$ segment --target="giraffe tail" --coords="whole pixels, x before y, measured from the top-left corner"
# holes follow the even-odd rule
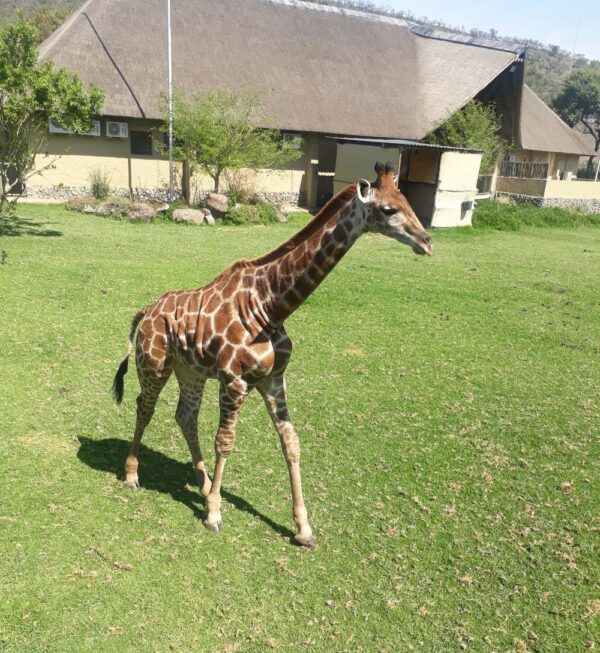
[[[128,370],[128,363],[130,354],[132,349],[135,332],[139,323],[146,313],[147,307],[145,307],[138,312],[134,317],[131,324],[130,333],[128,338],[126,354],[125,357],[120,364],[114,379],[112,389],[113,395],[116,403],[121,405],[124,391],[124,377]]]

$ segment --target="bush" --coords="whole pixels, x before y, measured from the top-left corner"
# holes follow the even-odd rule
[[[560,227],[567,228],[585,225],[600,226],[600,214],[589,214],[573,212],[558,208],[538,207],[530,204],[502,203],[490,200],[478,201],[473,216],[473,227],[478,228],[489,228],[507,231],[518,231],[523,226],[548,227]]]
[[[89,205],[95,208],[98,204],[98,200],[91,196],[79,196],[68,199],[65,203],[65,208],[69,210],[82,212],[85,206]]]
[[[223,217],[223,224],[236,225],[246,225],[259,224],[264,225],[278,222],[276,208],[267,203],[257,202],[253,204],[242,204],[228,210]]]
[[[102,216],[102,210],[107,208],[110,210],[110,214],[104,213],[104,215],[110,215],[113,217],[127,217],[128,211],[132,203],[130,199],[120,196],[113,196],[107,198],[105,202],[100,202],[96,208]]]
[[[100,201],[105,200],[108,196],[110,192],[110,187],[111,175],[98,167],[90,170],[88,177],[88,179],[92,195],[96,199]]]
[[[238,203],[242,203],[251,204],[256,203],[256,193],[254,172],[246,169],[238,169],[236,170],[227,170],[224,175],[227,185],[227,196],[231,207]]]
[[[470,100],[467,104],[452,114],[442,123],[437,125],[433,131],[426,135],[425,142],[456,147],[479,149],[483,150],[483,154],[480,167],[480,176],[491,175],[497,162],[508,145],[502,139],[502,124],[493,104],[485,105],[475,100]]]

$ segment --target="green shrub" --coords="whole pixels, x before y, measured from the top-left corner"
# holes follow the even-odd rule
[[[529,204],[503,203],[488,200],[478,202],[473,215],[473,227],[478,228],[489,228],[506,231],[518,231],[523,226],[548,227],[558,227],[567,228],[587,225],[600,226],[600,214],[585,214],[558,208],[539,207]]]
[[[98,203],[98,208],[100,211],[107,205],[111,205],[108,207],[112,212],[112,217],[121,218],[126,217],[129,209],[132,203],[130,199],[120,196],[111,196],[106,199],[106,201]]]
[[[92,196],[96,199],[101,201],[106,199],[110,192],[110,187],[111,175],[106,171],[98,167],[96,167],[91,169],[88,175],[88,179]]]
[[[233,207],[237,204],[253,204],[257,202],[256,195],[255,180],[255,176],[253,171],[246,169],[225,170],[224,174],[227,184],[227,190],[226,194],[228,198],[229,206]]]
[[[114,196],[108,197],[101,201],[90,195],[71,198],[65,202],[65,209],[73,211],[82,212],[85,206],[92,206],[95,210],[102,206],[110,204],[112,210],[111,217],[125,217],[132,202],[128,198],[120,196]]]
[[[228,210],[223,219],[223,224],[234,225],[246,225],[259,224],[264,225],[277,222],[277,215],[275,207],[267,203],[257,202],[253,204],[242,204]]]
[[[65,203],[65,208],[68,210],[81,212],[87,204],[94,207],[94,208],[98,205],[98,201],[94,197],[90,196],[78,196],[68,199]]]

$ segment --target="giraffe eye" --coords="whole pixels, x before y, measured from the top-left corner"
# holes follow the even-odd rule
[[[395,208],[388,205],[381,207],[381,211],[386,215],[393,215],[397,212],[396,208]]]

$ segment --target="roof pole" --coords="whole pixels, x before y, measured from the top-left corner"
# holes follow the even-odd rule
[[[171,25],[171,0],[167,0],[167,18],[168,44],[168,118],[169,122],[168,127],[169,172],[169,178],[168,201],[171,202],[174,200],[174,180],[173,157],[173,91],[172,68],[172,48]]]

